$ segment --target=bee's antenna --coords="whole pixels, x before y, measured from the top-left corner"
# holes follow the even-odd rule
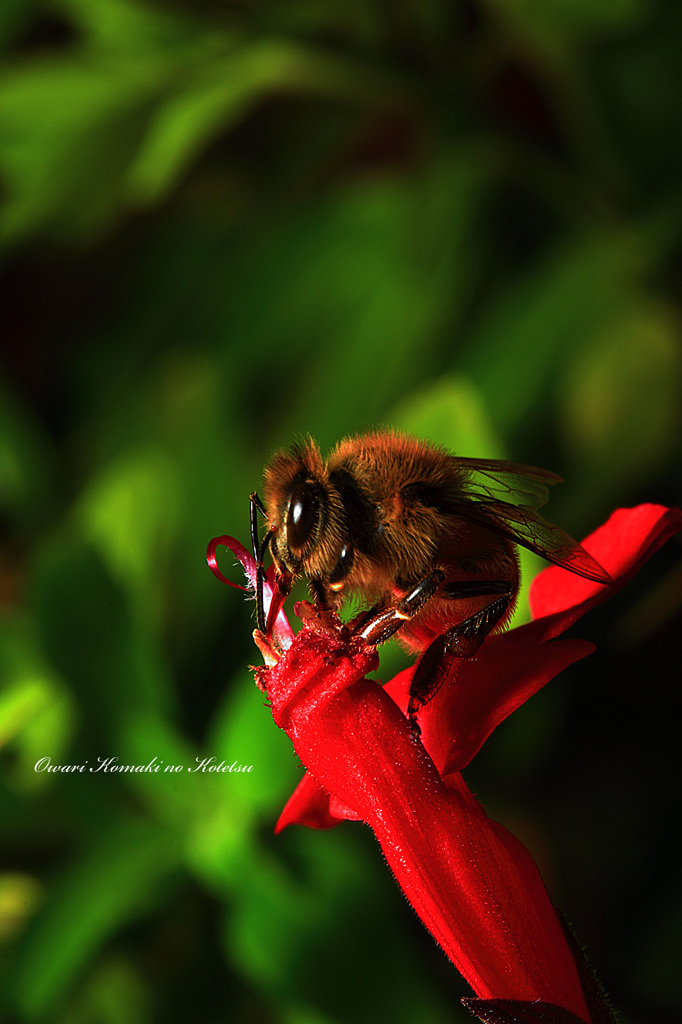
[[[250,519],[253,554],[257,567],[256,580],[257,625],[260,632],[265,633],[266,625],[264,606],[264,585],[265,579],[264,558],[270,539],[270,534],[266,533],[263,540],[259,543],[258,532],[257,511],[264,515],[268,515],[257,493],[253,492],[250,496]]]

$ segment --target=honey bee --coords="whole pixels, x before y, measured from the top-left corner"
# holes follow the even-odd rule
[[[562,479],[543,469],[511,462],[457,457],[436,446],[390,431],[342,439],[325,462],[312,438],[274,455],[265,470],[264,504],[255,492],[251,496],[251,524],[254,553],[258,564],[257,615],[259,630],[269,636],[277,615],[297,578],[306,576],[317,608],[338,610],[349,593],[358,592],[370,607],[350,624],[355,637],[376,646],[396,633],[405,646],[421,655],[412,681],[408,714],[414,729],[419,709],[435,695],[457,659],[473,657],[489,633],[504,628],[513,610],[520,579],[517,544],[572,572],[604,585],[611,577],[573,538],[538,513],[549,497],[548,487]],[[268,549],[276,569],[274,594],[266,621],[263,598],[264,558]],[[268,519],[263,541],[258,540],[256,509]]]

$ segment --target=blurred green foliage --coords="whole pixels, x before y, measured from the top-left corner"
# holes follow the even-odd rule
[[[5,0],[0,9],[0,224],[3,364],[0,382],[0,866],[1,1020],[31,1024],[333,1024],[463,1020],[464,985],[403,904],[365,828],[271,834],[279,810],[301,773],[287,738],[276,730],[250,677],[252,610],[208,574],[202,557],[210,537],[227,532],[247,539],[247,500],[272,449],[310,431],[327,448],[342,435],[385,423],[437,441],[460,453],[548,464],[569,480],[553,497],[550,514],[578,536],[596,527],[614,506],[645,500],[680,503],[682,72],[682,7],[674,0],[347,0]],[[678,673],[682,576],[678,550],[672,545],[627,593],[584,625],[601,653],[567,673],[496,732],[469,774],[487,806],[530,846],[627,1020],[664,1024],[679,1019],[680,885],[676,841],[676,720],[667,711]],[[115,755],[124,764],[184,765],[180,774],[38,774],[34,763],[48,755],[55,764],[84,764]],[[249,774],[188,774],[197,756],[254,766]],[[387,677],[401,657],[389,644],[381,672]],[[527,579],[541,563],[523,555]]]

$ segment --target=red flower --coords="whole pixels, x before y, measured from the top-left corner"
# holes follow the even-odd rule
[[[472,1010],[487,1020],[528,1019],[597,1021],[600,1012],[587,1004],[572,951],[530,854],[510,833],[489,818],[467,788],[460,773],[495,727],[563,668],[590,653],[594,646],[581,640],[557,638],[586,611],[620,588],[666,539],[682,527],[682,512],[649,505],[617,512],[582,544],[610,572],[614,583],[604,587],[554,566],[541,573],[530,590],[534,622],[487,639],[476,659],[463,660],[456,673],[420,713],[421,743],[414,740],[404,715],[412,669],[404,671],[384,688],[364,676],[377,667],[377,652],[354,642],[345,628],[332,620],[322,623],[304,607],[308,621],[278,661],[260,674],[277,724],[287,732],[308,771],[281,814],[277,830],[295,822],[325,828],[345,818],[364,820],[372,827],[401,888],[438,942],[481,999],[469,1002]],[[237,543],[221,537],[216,543],[226,543],[251,572],[252,560]]]

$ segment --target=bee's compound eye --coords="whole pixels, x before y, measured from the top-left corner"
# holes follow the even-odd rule
[[[316,527],[319,514],[319,504],[318,485],[310,481],[303,481],[296,484],[291,494],[287,515],[287,541],[290,547],[295,550],[300,550],[305,547]]]

